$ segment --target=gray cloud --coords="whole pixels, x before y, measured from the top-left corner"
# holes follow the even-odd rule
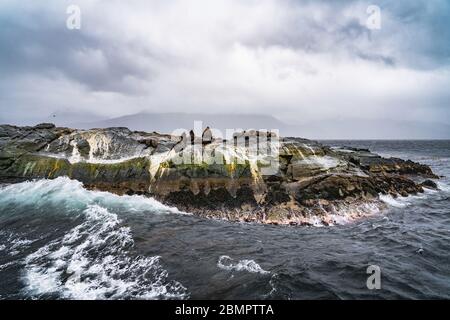
[[[291,0],[243,1],[223,0],[205,1],[134,1],[127,3],[120,1],[49,1],[45,2],[4,0],[0,6],[0,67],[2,71],[0,82],[0,119],[7,122],[32,123],[53,113],[76,113],[108,118],[142,111],[157,112],[258,113],[274,115],[287,122],[317,121],[321,119],[346,118],[380,119],[402,117],[410,121],[437,121],[449,123],[450,83],[450,2],[443,0],[431,1],[375,1],[382,9],[382,30],[368,30],[365,25],[369,1],[295,1]],[[82,11],[82,29],[74,31],[65,28],[66,5],[77,3]]]
[[[138,43],[129,43],[125,46],[119,46],[82,30],[78,31],[72,31],[58,25],[48,24],[48,17],[42,16],[30,15],[26,18],[30,24],[16,24],[12,17],[2,19],[0,41],[4,49],[0,51],[0,65],[4,74],[18,75],[26,73],[40,74],[50,77],[56,73],[60,73],[64,76],[80,83],[95,91],[118,91],[125,92],[134,90],[123,81],[127,77],[133,77],[143,79],[148,79],[152,73],[151,69],[140,66],[133,58],[136,54],[151,56],[149,52],[140,47]]]

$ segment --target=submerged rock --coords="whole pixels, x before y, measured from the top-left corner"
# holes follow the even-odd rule
[[[43,124],[33,127],[0,126],[0,183],[65,176],[82,181],[87,188],[123,194],[141,194],[154,197],[162,202],[201,216],[239,221],[255,221],[265,223],[299,225],[320,223],[326,225],[334,224],[341,219],[354,219],[374,212],[383,206],[378,195],[405,196],[422,192],[424,188],[438,188],[430,179],[418,185],[412,178],[419,176],[426,178],[437,178],[429,167],[412,161],[393,158],[383,158],[365,149],[333,149],[316,142],[299,138],[282,138],[272,133],[253,131],[235,134],[233,141],[214,139],[207,134],[198,144],[194,138],[192,145],[186,135],[181,137],[155,133],[133,132],[126,128],[114,128],[83,130],[56,127],[51,124]]]
[[[424,181],[419,185],[425,188],[431,189],[434,190],[438,190],[438,185],[433,181],[428,179]]]

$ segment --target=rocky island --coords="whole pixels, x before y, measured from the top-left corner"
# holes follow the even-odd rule
[[[126,128],[114,128],[83,130],[56,127],[52,124],[41,124],[33,127],[0,126],[0,183],[12,183],[35,179],[52,179],[64,176],[81,181],[87,189],[106,191],[121,195],[140,195],[152,197],[163,203],[203,217],[273,224],[307,225],[318,223],[329,225],[340,219],[356,219],[383,208],[382,195],[407,196],[424,192],[424,188],[437,189],[436,183],[430,179],[438,178],[428,166],[396,158],[384,158],[365,149],[345,148],[331,148],[314,141],[290,137],[278,137],[274,133],[251,130],[234,134],[233,139],[226,140],[209,136],[207,143],[193,135],[170,135],[157,133],[133,132]],[[276,139],[277,145],[276,150],[269,146],[269,152],[263,154],[250,152],[259,146],[261,141],[272,143]]]

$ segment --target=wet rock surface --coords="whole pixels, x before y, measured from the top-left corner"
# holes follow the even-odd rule
[[[140,194],[154,197],[162,202],[204,217],[243,221],[296,225],[311,224],[318,219],[325,224],[333,224],[334,219],[344,216],[353,219],[370,214],[383,207],[378,195],[406,196],[423,192],[423,188],[438,189],[433,179],[438,178],[429,167],[412,161],[395,158],[383,158],[365,149],[345,148],[333,149],[317,142],[295,137],[281,138],[257,131],[237,134],[229,141],[208,137],[208,142],[190,146],[190,141],[181,137],[155,133],[133,132],[126,128],[114,128],[83,130],[56,127],[51,124],[41,124],[33,127],[0,126],[0,183],[9,183],[35,179],[50,179],[65,176],[81,181],[88,188],[122,194]],[[253,156],[252,150],[274,140],[278,143],[276,149],[262,156]],[[268,163],[276,159],[277,171],[269,170]],[[242,137],[243,144],[235,144]]]
[[[438,185],[433,181],[429,179],[428,179],[424,181],[419,185],[425,188],[431,189],[434,190],[438,190]]]

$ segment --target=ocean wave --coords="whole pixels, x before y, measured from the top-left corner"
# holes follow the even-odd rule
[[[450,185],[446,183],[441,181],[438,181],[436,182],[439,189],[440,190],[445,191],[443,192],[449,193],[450,191]]]
[[[25,291],[28,296],[40,298],[48,295],[66,299],[85,299],[89,300],[100,299],[182,299],[188,297],[187,289],[178,282],[168,279],[168,272],[162,267],[159,256],[148,257],[136,256],[132,254],[134,243],[129,227],[123,227],[117,215],[98,205],[91,205],[84,211],[85,221],[72,229],[63,236],[47,244],[25,258],[25,271],[22,279],[26,286]]]
[[[25,236],[0,230],[5,243],[1,243],[2,247],[11,257],[27,249],[27,256],[19,263],[24,266],[21,280],[25,286],[22,292],[27,297],[38,298],[87,299],[182,299],[190,297],[187,290],[180,282],[169,279],[168,272],[163,268],[160,256],[137,256],[134,251],[134,243],[130,228],[123,226],[116,212],[145,212],[149,211],[153,214],[184,214],[180,211],[164,205],[153,199],[140,196],[119,196],[105,192],[90,191],[85,189],[82,183],[63,176],[53,180],[39,180],[0,187],[0,214],[19,214],[24,215],[39,211],[41,215],[54,214],[63,214],[76,217],[77,225],[71,225],[65,233],[52,241],[33,247],[35,240],[29,240]],[[5,264],[2,269],[9,267]]]
[[[364,218],[379,214],[384,207],[379,201],[369,201],[367,202],[352,203],[344,202],[338,202],[329,204],[327,208],[319,204],[318,207],[313,210],[309,210],[306,216],[296,217],[291,218],[284,223],[287,224],[295,223],[298,225],[307,225],[315,227],[328,227],[338,225],[344,225],[349,224]]]
[[[251,273],[270,274],[270,272],[263,269],[253,260],[241,260],[236,263],[233,263],[234,260],[230,257],[225,255],[220,257],[217,266],[221,269],[229,271],[246,271]]]
[[[407,206],[407,202],[401,200],[403,199],[395,198],[393,196],[389,195],[380,195],[379,197],[381,201],[382,201],[388,205],[394,207],[398,208],[402,208]]]
[[[426,199],[430,196],[439,194],[442,190],[440,187],[439,190],[424,189],[424,192],[419,194],[414,195],[410,195],[406,197],[399,196],[395,198],[391,195],[386,195],[380,194],[379,196],[380,200],[389,206],[397,208],[402,208],[407,207],[416,203],[419,201]]]
[[[164,205],[153,198],[135,195],[131,196],[126,195],[120,196],[107,192],[91,191],[84,188],[82,183],[76,180],[72,180],[67,177],[59,177],[53,180],[40,180],[30,181],[4,186],[0,190],[0,209],[13,205],[29,205],[36,209],[41,208],[45,209],[50,205],[54,205],[64,209],[60,211],[72,213],[74,211],[78,212],[87,208],[87,206],[96,204],[109,209],[115,209],[124,210],[132,212],[141,211],[153,211],[156,213],[165,213],[188,214],[175,208]]]
[[[14,265],[14,264],[17,262],[13,261],[11,262],[10,262],[0,265],[0,271],[2,271],[7,268]]]
[[[31,244],[37,240],[27,239],[24,235],[18,234],[11,232],[6,231],[2,231],[0,234],[0,252],[3,251],[11,256],[15,256],[30,247]]]
[[[28,248],[30,244],[32,244],[34,241],[35,240],[23,239],[18,238],[20,239],[13,239],[11,242],[12,246],[8,249],[10,250],[9,254],[13,256],[18,254],[24,249]]]
[[[366,202],[368,203],[351,204],[353,205],[343,204],[339,204],[333,205],[331,213],[326,213],[324,210],[324,216],[321,220],[325,221],[327,226],[341,225],[345,225],[353,222],[362,218],[369,217],[380,213],[381,211],[380,205],[375,202]]]

